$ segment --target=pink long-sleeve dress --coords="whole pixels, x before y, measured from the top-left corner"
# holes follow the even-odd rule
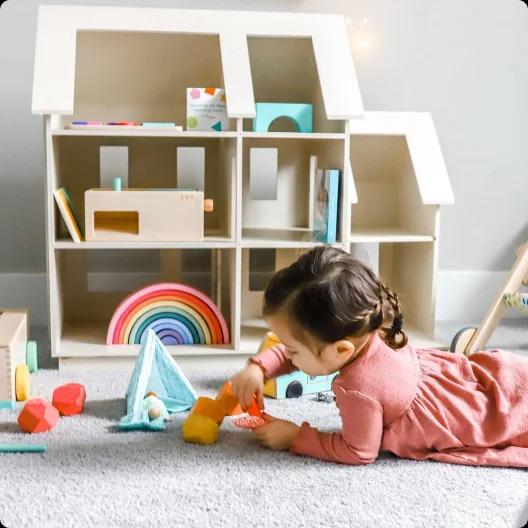
[[[374,461],[380,450],[387,450],[400,457],[418,460],[430,459],[457,464],[528,467],[528,358],[502,351],[476,352],[469,357],[432,349],[415,349],[409,345],[396,351],[389,347],[375,332],[362,353],[352,362],[343,368],[333,382],[333,389],[342,421],[342,431],[334,433],[320,432],[304,421],[291,448],[292,452],[325,460],[350,464],[366,464]],[[267,379],[289,372],[295,368],[283,353],[283,348],[281,344],[251,358],[263,368]]]

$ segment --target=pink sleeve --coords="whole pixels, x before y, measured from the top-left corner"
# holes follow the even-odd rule
[[[250,361],[256,363],[264,369],[266,380],[297,370],[296,369],[289,359],[285,356],[283,352],[285,348],[283,344],[279,344],[260,353],[251,358]]]
[[[309,456],[323,460],[355,465],[372,463],[377,457],[381,446],[383,427],[383,410],[379,403],[361,393],[354,391],[347,391],[336,385],[336,404],[339,408],[342,421],[342,433],[329,433],[321,432],[304,422],[301,427],[291,448],[293,453]]]

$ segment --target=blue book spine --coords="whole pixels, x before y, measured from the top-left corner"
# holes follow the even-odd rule
[[[337,234],[338,207],[339,201],[339,170],[335,169],[327,169],[325,172],[325,176],[327,180],[328,197],[327,224],[326,242],[332,244],[336,242]]]

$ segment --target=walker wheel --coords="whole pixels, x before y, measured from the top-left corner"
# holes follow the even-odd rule
[[[16,401],[25,401],[29,398],[30,392],[30,375],[28,366],[25,364],[16,366],[15,375],[15,383]]]
[[[38,369],[38,349],[36,341],[27,341],[26,350],[26,363],[28,366],[30,373],[35,373]]]
[[[458,331],[452,340],[450,347],[450,352],[461,354],[465,355],[466,350],[471,340],[477,331],[477,327],[465,327]]]

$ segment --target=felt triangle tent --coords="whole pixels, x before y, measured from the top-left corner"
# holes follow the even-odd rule
[[[119,429],[140,429],[161,430],[165,429],[164,420],[162,416],[154,420],[150,420],[144,402],[145,395],[151,391],[156,393],[157,397],[163,401],[169,413],[174,413],[189,410],[197,399],[197,395],[181,369],[169,353],[154,331],[149,330],[135,364],[126,394],[126,414],[120,421],[118,425]]]

